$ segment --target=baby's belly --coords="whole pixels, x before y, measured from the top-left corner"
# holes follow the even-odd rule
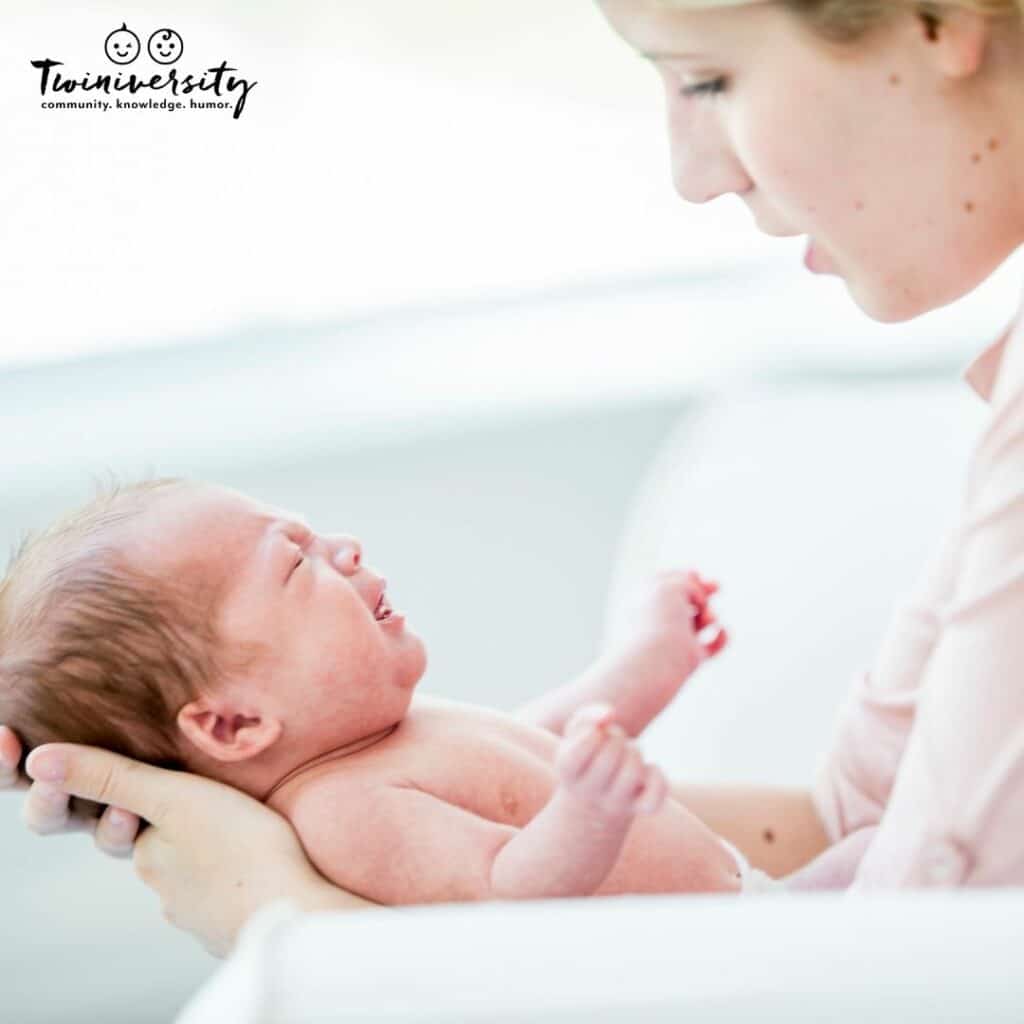
[[[560,737],[489,709],[432,700],[406,720],[404,777],[426,791],[489,820],[525,828],[550,800],[558,781],[554,761]],[[669,798],[657,814],[636,816],[615,866],[597,892],[603,894],[731,891],[738,887],[732,859],[712,832],[684,806]]]

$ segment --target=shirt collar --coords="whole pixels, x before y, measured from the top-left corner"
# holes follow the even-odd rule
[[[988,345],[963,371],[962,377],[981,399],[987,403],[991,401],[991,397],[1001,364],[1006,345],[1019,323],[1016,317],[996,340]]]

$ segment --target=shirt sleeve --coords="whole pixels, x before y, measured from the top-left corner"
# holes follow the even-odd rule
[[[994,413],[972,456],[954,567],[955,580],[951,602],[940,612],[940,632],[925,669],[918,696],[915,718],[878,831],[851,888],[1024,884],[1024,540],[1024,335],[1018,335],[1007,347],[992,403]]]
[[[857,676],[837,717],[831,744],[819,762],[810,794],[832,844],[863,828],[878,825],[886,808],[915,718],[921,680],[940,633],[941,609],[952,593],[958,536],[956,529],[948,532],[933,554],[914,589],[899,602],[891,616],[872,669]]]

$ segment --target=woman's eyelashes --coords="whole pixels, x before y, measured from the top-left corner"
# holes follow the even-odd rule
[[[713,96],[725,92],[726,79],[723,76],[715,79],[710,80],[690,86],[685,86],[680,89],[680,94],[685,97],[694,97]]]

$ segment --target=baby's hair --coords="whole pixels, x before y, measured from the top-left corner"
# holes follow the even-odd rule
[[[171,491],[193,485],[185,479],[166,477],[126,484],[97,481],[94,497],[39,532],[27,534],[13,550],[0,585],[0,720],[20,734],[26,754],[38,744],[59,741],[96,745],[164,767],[183,768],[175,717],[181,705],[215,684],[220,671],[213,625],[220,596],[215,581],[156,578],[127,559],[120,544],[123,528]]]

